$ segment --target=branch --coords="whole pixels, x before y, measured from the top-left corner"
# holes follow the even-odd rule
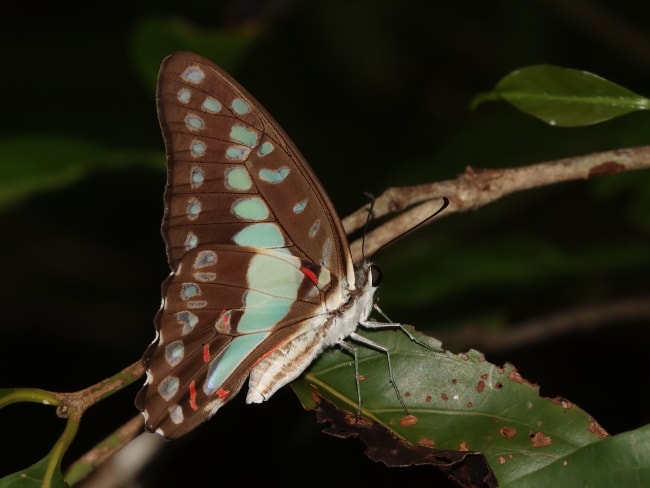
[[[66,472],[65,479],[71,486],[84,479],[92,473],[94,477],[101,477],[101,473],[109,472],[114,481],[117,478],[124,479],[124,465],[121,470],[107,468],[107,462],[115,453],[119,451],[132,441],[142,433],[144,424],[142,415],[138,414],[125,423],[82,456],[70,466]],[[139,457],[135,455],[135,460],[139,468],[145,462]],[[161,436],[150,436],[154,438]],[[93,472],[99,470],[98,474]]]
[[[460,331],[448,334],[435,334],[445,346],[463,346],[470,344],[485,353],[500,353],[521,348],[531,344],[537,344],[543,341],[551,340],[555,337],[579,331],[590,330],[613,325],[618,326],[624,321],[634,321],[650,319],[650,297],[646,296],[634,297],[602,303],[589,304],[558,312],[542,317],[526,320],[497,331],[487,329],[478,325],[470,325],[463,327]]]
[[[57,407],[57,415],[65,418],[69,417],[74,420],[79,421],[86,410],[95,404],[129,385],[144,375],[145,369],[141,361],[137,361],[116,374],[92,386],[77,392],[57,394],[60,398],[60,402]],[[120,427],[70,466],[66,474],[66,479],[70,485],[82,479],[103,463],[115,452],[119,450],[141,433],[144,425],[142,416],[138,414]]]
[[[585,180],[595,176],[650,168],[650,145],[634,148],[620,149],[567,158],[510,169],[487,169],[475,170],[469,166],[457,179],[408,187],[395,187],[387,189],[375,202],[373,217],[377,218],[418,205],[367,234],[365,246],[365,255],[371,255],[384,244],[402,234],[434,214],[441,204],[441,197],[447,197],[450,202],[449,207],[432,221],[455,212],[474,210],[515,192],[574,180]],[[362,227],[366,221],[368,209],[366,205],[344,219],[343,224],[348,235]],[[353,261],[358,262],[361,258],[361,240],[356,240],[351,246]]]
[[[137,361],[116,374],[96,384],[82,390],[76,392],[66,393],[55,393],[59,401],[57,408],[57,415],[62,418],[71,418],[78,421],[86,410],[95,404],[129,385],[143,376],[145,371],[141,361]]]

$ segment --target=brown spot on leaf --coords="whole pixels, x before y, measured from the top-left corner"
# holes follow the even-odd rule
[[[469,451],[466,441],[462,441],[459,445],[459,450],[462,451]]]
[[[472,408],[473,407],[473,403],[470,401],[471,402],[467,402],[467,404],[466,404],[468,408]]]
[[[406,397],[410,397],[411,395],[411,393],[407,391],[407,392],[404,393],[405,398]]]
[[[425,447],[432,448],[436,445],[434,440],[424,436],[423,436],[418,439],[417,444],[418,445]]]
[[[495,382],[494,388],[497,390],[499,390],[503,388],[503,384],[499,382],[497,382],[496,384]]]
[[[613,174],[621,172],[625,170],[624,165],[611,161],[602,163],[590,169],[589,173],[589,177],[603,175]]]
[[[482,393],[484,390],[485,386],[485,382],[481,380],[477,382],[476,388],[477,392]]]
[[[592,420],[589,425],[589,431],[599,436],[599,438],[604,439],[602,438],[610,437],[610,435],[603,427],[599,425],[596,421]]]
[[[513,381],[522,383],[526,381],[524,379],[515,368],[508,374],[508,378],[512,380]]]
[[[360,382],[365,381],[366,378],[365,375],[359,374],[358,377],[358,379]]]
[[[550,398],[551,402],[552,402],[560,406],[564,409],[567,410],[573,407],[574,405],[572,402],[559,396],[552,398]]]
[[[503,465],[504,464],[506,463],[506,459],[502,456],[499,456],[498,460],[499,464]]]
[[[499,432],[500,432],[501,436],[505,438],[511,438],[515,436],[517,432],[518,431],[514,428],[508,427],[502,427]]]
[[[486,380],[488,378],[488,374],[486,373],[480,375],[481,379]]]
[[[349,425],[372,425],[372,422],[369,420],[349,412],[346,412],[344,416],[344,421]]]
[[[516,369],[514,369],[507,375],[509,379],[515,382],[522,383],[526,383],[529,385],[533,386],[537,386],[536,384],[529,381],[523,377],[521,375]]]
[[[447,401],[449,398],[447,394],[443,392],[442,394],[441,392],[441,398],[443,401]]]
[[[455,378],[451,380],[452,385],[453,384],[457,384],[457,378],[456,380]]]
[[[428,395],[425,397],[425,401],[428,403],[432,401],[432,397],[431,395]]]
[[[536,448],[549,446],[552,442],[552,438],[544,435],[542,431],[532,432],[528,435],[531,441],[532,447]]]
[[[321,398],[316,392],[312,391],[311,390],[310,395],[312,399],[315,403],[320,403],[321,399]]]
[[[409,427],[417,424],[418,423],[418,419],[416,416],[412,415],[408,414],[410,415],[406,415],[400,419],[400,425],[403,427]]]

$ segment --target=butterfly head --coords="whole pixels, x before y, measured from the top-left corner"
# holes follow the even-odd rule
[[[364,259],[360,264],[356,266],[356,286],[358,295],[356,301],[359,308],[359,319],[363,321],[368,318],[378,298],[377,291],[382,281],[382,273],[380,268],[372,262]]]

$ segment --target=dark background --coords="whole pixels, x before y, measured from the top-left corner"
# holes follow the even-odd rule
[[[2,268],[0,346],[0,385],[38,387],[56,391],[74,391],[95,383],[137,360],[154,336],[152,319],[160,303],[160,283],[169,272],[159,231],[165,180],[163,146],[156,115],[153,84],[157,67],[165,54],[192,46],[168,36],[158,41],[150,26],[181,21],[198,48],[210,45],[211,31],[220,28],[253,39],[234,49],[208,48],[203,53],[228,69],[284,126],[318,174],[342,216],[365,204],[364,190],[379,194],[386,188],[454,178],[469,165],[475,168],[513,167],[591,152],[650,143],[650,114],[639,112],[597,126],[571,129],[550,128],[504,104],[486,104],[471,112],[467,105],[478,92],[490,90],[502,76],[522,66],[547,63],[591,71],[643,95],[650,95],[650,6],[647,2],[510,0],[487,2],[375,1],[337,2],[144,2],[101,6],[88,11],[20,6],[0,20],[1,76],[0,173],[7,182],[22,171],[20,158],[1,149],[22,139],[29,154],[31,136],[63,137],[91,143],[113,154],[122,150],[130,163],[89,164],[70,175],[70,182],[11,201],[0,214]],[[559,311],[649,295],[650,175],[639,172],[553,186],[514,195],[472,213],[453,215],[404,239],[376,258],[386,273],[380,303],[392,318],[446,338],[468,326],[501,328]],[[139,486],[217,485],[232,477],[239,482],[356,486],[378,480],[394,487],[439,478],[430,468],[387,469],[365,458],[360,441],[335,439],[322,434],[312,412],[304,412],[288,387],[266,404],[246,407],[239,397],[202,428],[166,446],[161,457],[140,476]],[[648,316],[561,336],[501,352],[484,351],[493,363],[512,362],[548,396],[562,395],[589,411],[612,435],[647,423],[650,399],[643,381],[647,373]],[[0,475],[24,468],[45,454],[63,427],[48,407],[21,403],[0,412],[0,423],[6,444]],[[139,385],[134,385],[90,410],[66,460],[70,462],[136,413],[132,402]],[[469,341],[454,344],[458,350],[479,346]],[[151,156],[139,165],[139,151]],[[107,159],[99,148],[96,159]]]

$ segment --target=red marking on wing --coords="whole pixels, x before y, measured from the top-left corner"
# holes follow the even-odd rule
[[[198,410],[198,407],[196,403],[196,393],[195,382],[196,381],[192,380],[189,385],[189,392],[190,398],[189,400],[190,406],[194,411]]]
[[[221,388],[218,388],[216,392],[217,396],[218,396],[223,400],[224,400],[229,396],[231,392],[229,390],[225,390]]]
[[[219,317],[215,324],[216,331],[223,334],[227,334],[231,333],[231,310],[221,310]]]
[[[203,360],[204,362],[208,362],[210,359],[209,343],[203,346]]]
[[[319,284],[318,283],[318,278],[315,273],[311,270],[305,267],[301,267],[300,269],[303,274],[315,285]]]

